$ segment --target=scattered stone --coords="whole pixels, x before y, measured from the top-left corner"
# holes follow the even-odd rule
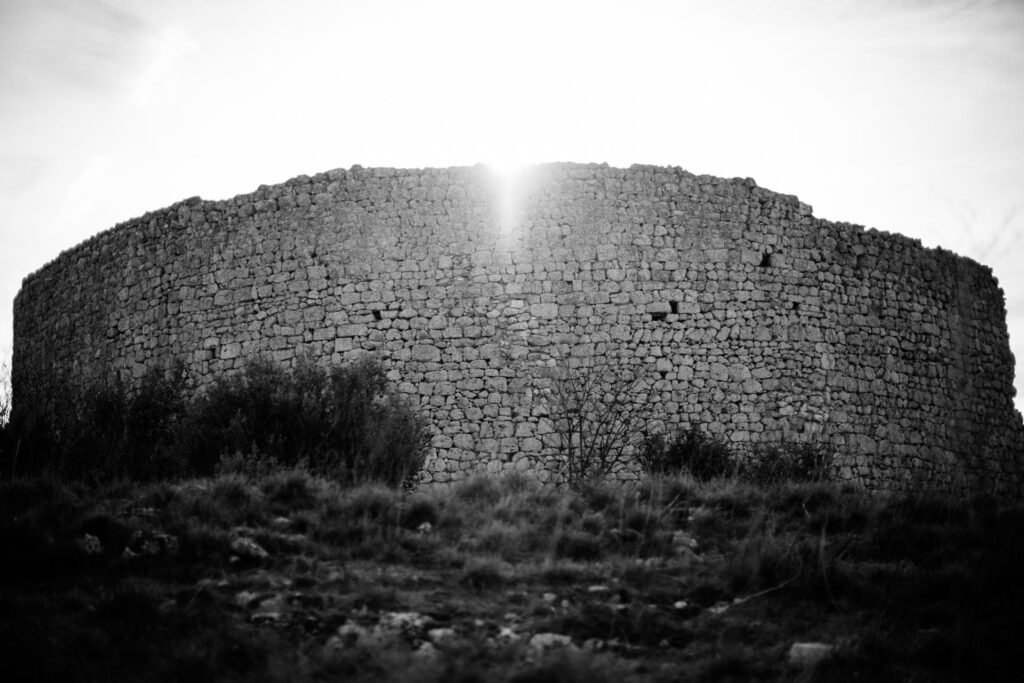
[[[386,612],[381,614],[376,630],[382,637],[400,635],[409,640],[421,639],[430,618],[415,612]]]
[[[152,533],[147,532],[140,530],[136,530],[131,536],[128,543],[128,547],[137,555],[158,555],[161,551],[161,546],[159,542]]]
[[[435,645],[440,646],[451,643],[458,638],[457,634],[453,628],[449,627],[432,628],[426,632],[427,640]]]
[[[429,641],[423,641],[414,651],[412,655],[418,659],[429,661],[436,660],[440,654],[437,648]]]
[[[179,539],[174,535],[158,533],[154,535],[156,540],[160,545],[163,552],[168,555],[174,556],[179,553],[180,549]]]
[[[158,516],[158,511],[152,507],[134,507],[130,506],[123,509],[120,516],[127,517],[135,517],[150,518]]]
[[[418,533],[426,535],[433,531],[433,525],[429,521],[425,521],[419,525],[416,529]]]
[[[683,610],[688,608],[689,604],[684,600],[680,600],[673,603],[673,608],[679,610]]]
[[[719,615],[725,612],[731,605],[731,603],[725,602],[720,602],[708,608],[708,612],[713,615]]]
[[[692,536],[680,530],[678,530],[673,533],[672,540],[673,545],[677,552],[683,552],[687,551],[692,552],[696,552],[698,545],[697,540]]]
[[[506,626],[499,627],[499,631],[496,637],[497,641],[504,644],[511,644],[519,641],[523,638],[511,628]]]
[[[253,540],[246,537],[238,536],[231,541],[231,551],[240,558],[251,560],[263,560],[269,558],[269,553]]]
[[[592,585],[587,588],[587,592],[591,594],[605,594],[610,592],[610,588],[605,585]]]
[[[76,540],[76,545],[81,551],[87,555],[98,555],[103,553],[104,548],[99,538],[91,534],[85,534]]]
[[[277,594],[261,599],[255,610],[250,616],[250,620],[254,622],[280,622],[288,609],[288,601],[285,595]]]
[[[806,667],[814,666],[832,653],[834,649],[834,645],[817,642],[807,642],[805,643],[794,643],[789,650],[788,657],[791,664]]]
[[[556,648],[572,647],[572,639],[568,636],[561,634],[546,632],[534,634],[530,639],[529,644],[530,649],[538,653],[543,653]]]
[[[368,629],[349,620],[343,623],[328,640],[324,647],[324,653],[328,655],[337,653],[344,650],[349,649],[359,644],[367,644],[370,640],[370,633]]]
[[[549,592],[545,592],[542,596],[542,598],[545,602],[550,604],[554,603],[557,599],[557,594]]]
[[[129,560],[135,559],[141,556],[177,555],[180,549],[178,538],[172,535],[141,530],[137,530],[132,533],[122,554],[122,559]]]
[[[235,595],[235,604],[243,608],[248,608],[252,606],[259,597],[259,595],[253,592],[247,591],[243,591]]]

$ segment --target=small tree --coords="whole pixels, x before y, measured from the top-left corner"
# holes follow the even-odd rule
[[[550,389],[545,396],[549,415],[558,438],[565,482],[571,487],[576,487],[588,480],[603,478],[629,461],[630,451],[640,437],[648,411],[646,381],[631,368],[610,365],[607,360],[599,360],[588,366],[574,365],[552,368],[549,373]]]
[[[349,483],[377,480],[396,487],[412,479],[423,466],[431,438],[426,421],[392,387],[381,364],[367,359],[326,370],[306,358],[290,372],[266,359],[253,358],[237,373],[221,377],[192,404],[187,421],[187,442],[183,447],[193,472],[211,473],[223,458],[253,456],[286,466],[305,465],[315,472]]]
[[[2,436],[8,424],[9,424],[12,398],[11,371],[10,363],[5,359],[0,361],[0,436]]]

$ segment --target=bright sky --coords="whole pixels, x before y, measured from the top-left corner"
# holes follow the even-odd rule
[[[976,259],[992,267],[1007,294],[1011,339],[1017,360],[1018,407],[1024,407],[1024,238],[1024,3],[1017,0],[811,0],[603,1],[248,0],[0,0],[0,359],[10,357],[12,301],[22,278],[68,248],[119,222],[193,195],[219,200],[292,177],[354,165],[410,167],[560,161],[677,165],[698,174],[750,177],[771,190],[797,195],[821,217],[905,234]]]

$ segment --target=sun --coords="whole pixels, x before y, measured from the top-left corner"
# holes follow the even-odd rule
[[[512,240],[519,233],[521,222],[522,183],[527,165],[524,160],[507,157],[501,160],[493,160],[484,164],[490,169],[493,180],[496,200],[499,237],[504,241]]]

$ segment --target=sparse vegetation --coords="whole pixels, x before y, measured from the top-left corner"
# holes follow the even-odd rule
[[[901,496],[882,498],[827,482],[783,482],[760,487],[734,478],[702,482],[687,474],[648,478],[636,487],[592,481],[575,489],[543,487],[527,475],[472,479],[444,490],[403,491],[373,483],[350,487],[303,470],[283,469],[258,478],[237,473],[184,481],[98,486],[25,479],[0,485],[0,606],[0,649],[9,679],[128,680],[226,679],[269,680],[549,680],[835,680],[996,680],[1015,671],[1012,638],[1024,598],[1018,579],[1024,569],[1024,513],[1020,507],[985,498],[970,500]],[[811,669],[789,663],[786,652],[794,642],[833,644],[833,654]]]
[[[832,452],[828,443],[791,442],[759,444],[746,453],[738,451],[722,439],[691,426],[670,436],[660,433],[646,435],[636,458],[644,472],[655,475],[686,473],[701,481],[734,476],[753,483],[765,485],[786,481],[821,481],[827,479],[832,465]]]

